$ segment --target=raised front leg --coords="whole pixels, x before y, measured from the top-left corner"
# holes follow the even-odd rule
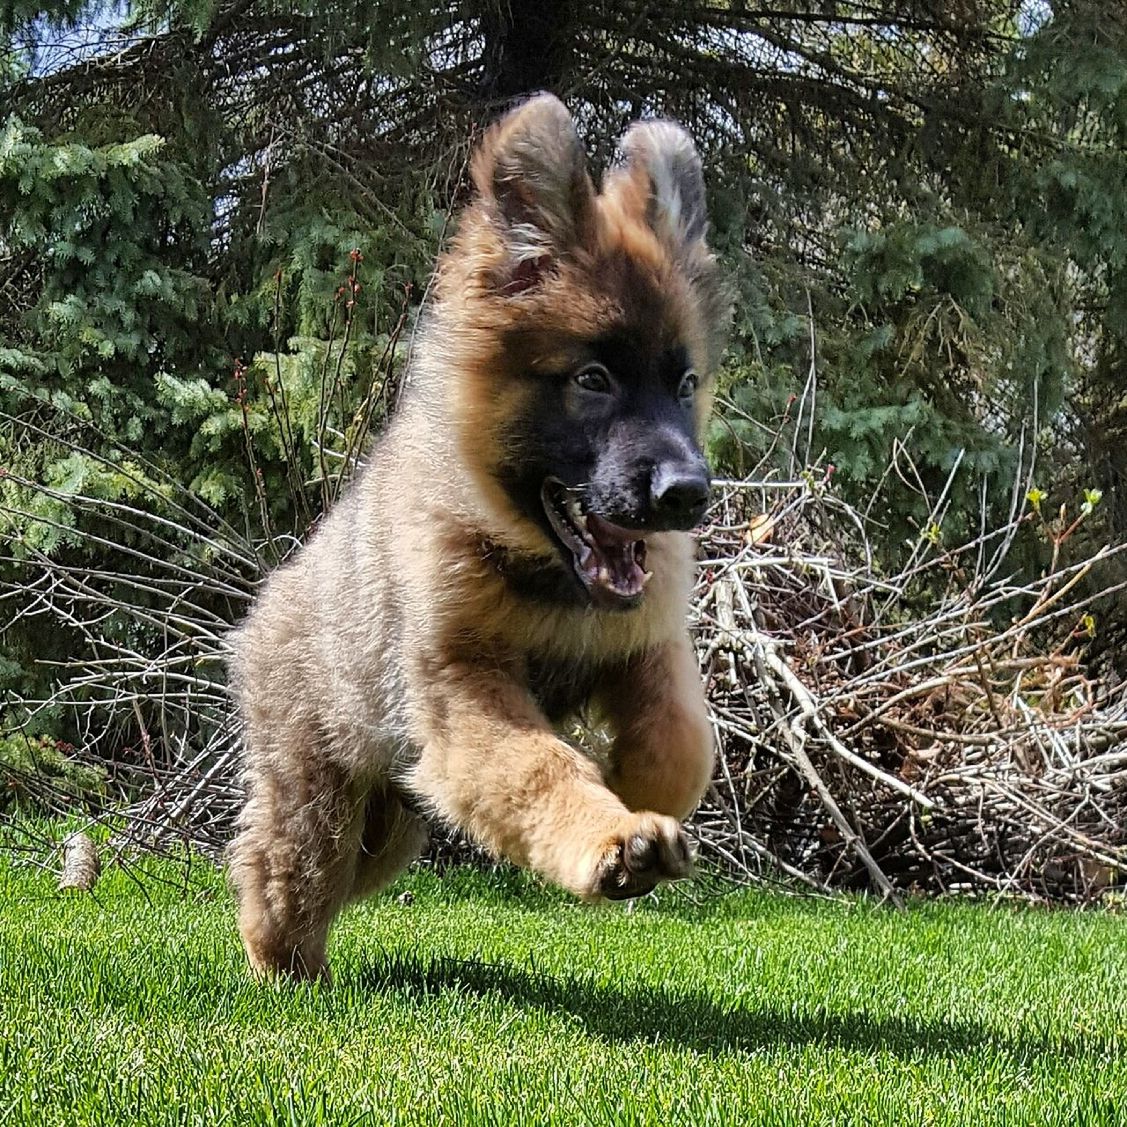
[[[692,814],[711,779],[715,757],[715,742],[695,656],[688,636],[633,658],[600,685],[594,701],[611,726],[614,736],[608,784],[630,810],[650,809],[682,820]]]
[[[416,706],[415,729],[422,752],[409,785],[487,848],[543,875],[581,897],[623,899],[645,894],[661,880],[686,876],[692,869],[688,845],[677,820],[657,813],[630,810],[605,785],[595,764],[555,735],[523,684],[502,670],[458,662],[430,670],[426,693]]]

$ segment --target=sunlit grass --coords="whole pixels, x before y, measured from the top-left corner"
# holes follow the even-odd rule
[[[232,905],[218,873],[197,870],[191,890],[111,870],[92,895],[58,895],[48,874],[0,863],[0,1124],[668,1124],[1069,1124],[1127,1123],[1127,921],[1105,913],[1074,914],[929,903],[898,914],[857,901],[810,901],[752,892],[707,897],[701,905],[670,895],[634,910],[583,908],[521,876],[419,872],[398,883],[393,893],[345,915],[333,938],[334,989],[258,987],[248,979],[235,934]]]

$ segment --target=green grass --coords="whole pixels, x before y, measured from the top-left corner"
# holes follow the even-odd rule
[[[140,887],[119,869],[106,874],[93,896],[58,896],[48,875],[0,863],[0,1124],[518,1124],[1050,1125],[1127,1124],[1127,920],[1103,913],[1074,914],[929,903],[898,914],[856,901],[810,901],[750,892],[713,897],[700,906],[670,895],[634,910],[580,907],[520,876],[416,873],[395,887],[415,894],[410,906],[388,897],[350,910],[333,936],[336,987],[258,987],[248,980],[234,931],[232,905],[217,873],[186,895],[154,879]]]

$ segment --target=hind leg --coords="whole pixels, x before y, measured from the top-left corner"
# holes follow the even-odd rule
[[[240,931],[252,969],[259,975],[283,974],[298,979],[329,978],[325,952],[330,923],[352,891],[364,822],[364,796],[342,770],[310,755],[307,746],[288,758],[273,754],[267,763],[251,761],[248,773],[250,797],[240,819],[241,830],[230,848],[230,876],[238,898]]]
[[[378,892],[392,882],[405,867],[421,853],[427,842],[428,833],[425,820],[406,809],[395,793],[380,789],[370,793],[365,807],[363,828],[349,898],[356,899]]]

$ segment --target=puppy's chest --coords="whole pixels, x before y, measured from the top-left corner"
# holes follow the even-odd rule
[[[606,664],[590,661],[570,661],[533,655],[528,658],[528,676],[530,691],[545,715],[553,722],[559,721],[574,713],[585,705],[607,671]]]

